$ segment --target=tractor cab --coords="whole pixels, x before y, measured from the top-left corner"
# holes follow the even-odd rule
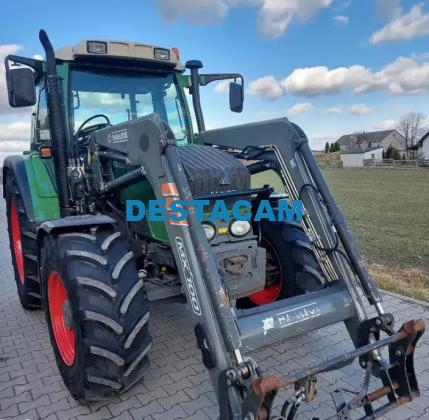
[[[179,145],[194,142],[191,114],[186,100],[185,89],[191,89],[191,76],[184,75],[185,66],[179,61],[180,57],[178,48],[164,48],[135,42],[86,40],[72,46],[68,46],[58,49],[55,53],[57,71],[61,79],[61,85],[64,95],[64,109],[67,124],[66,135],[71,143],[84,122],[90,119],[91,124],[85,123],[86,132],[92,128],[99,128],[107,124],[113,125],[155,113],[171,128]],[[50,140],[46,93],[41,77],[45,65],[41,61],[10,55],[7,60],[7,69],[14,70],[13,64],[31,67],[38,82],[37,93],[31,93],[38,98],[33,123],[32,151]],[[216,80],[241,79],[241,84],[233,82],[230,95],[231,110],[241,112],[243,99],[242,84],[242,76],[238,74],[216,74],[214,75],[199,75],[199,84],[205,85]],[[20,84],[30,77],[30,73],[9,71],[9,84]],[[190,62],[190,67],[195,66],[195,62]]]
[[[56,53],[58,66],[63,69],[66,76],[64,89],[68,91],[66,109],[70,135],[75,135],[84,121],[96,115],[103,115],[104,117],[92,119],[91,125],[109,122],[113,125],[156,113],[171,127],[179,143],[191,142],[192,136],[191,122],[185,103],[181,74],[186,69],[179,61],[179,52],[177,48],[168,49],[137,43],[113,41],[83,41],[74,46],[61,48]]]

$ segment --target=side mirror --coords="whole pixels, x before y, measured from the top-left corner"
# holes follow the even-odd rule
[[[243,85],[235,82],[231,82],[229,88],[229,94],[230,110],[233,112],[238,112],[238,113],[242,112],[243,108],[244,96]]]
[[[29,67],[10,69],[7,63],[6,65],[6,77],[9,103],[11,107],[18,108],[32,106],[36,104],[36,94],[34,73]]]

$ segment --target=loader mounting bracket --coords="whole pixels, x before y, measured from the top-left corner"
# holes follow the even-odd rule
[[[425,323],[422,319],[407,321],[395,334],[391,328],[392,320],[389,315],[368,320],[367,324],[372,328],[371,324],[376,325],[387,332],[388,336],[380,339],[379,330],[374,330],[373,341],[361,347],[301,371],[293,372],[289,378],[279,378],[274,375],[269,375],[254,379],[243,402],[243,419],[251,419],[266,420],[270,419],[273,401],[278,391],[291,385],[295,386],[295,392],[301,392],[306,400],[312,400],[316,392],[315,385],[315,375],[341,366],[346,361],[366,357],[367,362],[365,366],[366,372],[362,387],[359,391],[344,389],[336,390],[332,395],[338,413],[328,419],[349,420],[351,411],[358,408],[363,408],[365,412],[363,419],[374,419],[411,400],[419,395],[418,386],[414,369],[414,351],[418,341],[425,329]],[[381,379],[383,386],[369,393],[368,390],[371,374]],[[384,360],[377,350],[388,345],[389,360]],[[387,396],[388,402],[374,410],[373,403]],[[342,393],[349,393],[355,396],[346,403]]]

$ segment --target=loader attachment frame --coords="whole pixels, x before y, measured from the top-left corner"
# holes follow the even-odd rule
[[[259,162],[258,168],[272,168],[280,174],[286,190],[292,198],[301,198],[305,209],[303,223],[329,281],[326,289],[250,309],[238,310],[232,306],[216,265],[213,253],[191,202],[193,197],[177,151],[176,139],[157,114],[96,131],[93,140],[100,152],[107,150],[127,157],[137,169],[99,187],[99,195],[146,178],[150,183],[157,199],[169,202],[175,198],[186,202],[188,216],[186,220],[178,221],[168,220],[165,225],[192,316],[197,343],[201,351],[204,365],[208,369],[219,403],[221,419],[270,419],[272,403],[278,389],[293,384],[299,384],[300,398],[311,399],[314,395],[314,378],[317,373],[342,367],[359,357],[367,372],[382,379],[383,395],[387,395],[392,405],[409,400],[418,393],[412,361],[414,346],[424,329],[422,321],[411,321],[396,334],[393,330],[393,316],[384,313],[378,289],[366,270],[358,250],[320,172],[308,147],[308,142],[303,132],[286,119],[202,132],[197,136],[200,143],[221,147],[241,158]],[[282,379],[263,375],[256,363],[243,353],[265,346],[329,325],[345,322],[356,350],[298,374],[291,379]],[[359,289],[363,290],[370,304],[375,306],[378,316],[369,320],[360,298]],[[112,131],[127,130],[127,142],[109,143]],[[339,409],[345,411],[370,400],[365,390],[361,398]],[[383,361],[376,349],[388,345],[391,350],[390,361]],[[338,233],[338,238],[332,237],[333,225]],[[382,331],[389,336],[385,339],[379,339]],[[141,133],[145,133],[145,142],[141,141]],[[366,404],[365,409],[371,411],[370,405]],[[264,141],[269,141],[268,145],[260,145]]]
[[[414,351],[417,343],[425,329],[424,321],[420,319],[406,322],[398,332],[336,357],[304,370],[292,373],[288,378],[281,378],[271,375],[253,380],[243,403],[244,418],[268,419],[271,412],[271,406],[278,390],[294,385],[295,394],[283,407],[281,415],[284,416],[289,405],[291,411],[298,407],[302,399],[311,400],[315,398],[315,375],[330,370],[339,368],[349,361],[359,357],[361,365],[366,371],[362,387],[359,391],[344,389],[337,389],[331,394],[338,413],[328,418],[338,420],[351,418],[349,415],[352,410],[363,407],[366,415],[360,419],[371,419],[376,418],[409,401],[419,395],[419,391],[414,370]],[[380,359],[373,359],[367,355],[387,345],[389,349],[389,361],[387,365]],[[372,391],[368,391],[370,375],[376,371],[382,382],[383,386]],[[385,397],[389,400],[379,407],[374,409],[373,403]],[[352,399],[346,403],[342,393],[350,393],[354,395]],[[382,321],[379,317],[374,320]],[[376,333],[377,329],[372,331]]]

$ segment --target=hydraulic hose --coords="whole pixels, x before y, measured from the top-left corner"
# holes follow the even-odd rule
[[[346,222],[343,214],[336,204],[315,160],[308,144],[307,140],[301,143],[299,149],[300,153],[307,165],[316,187],[321,196],[325,202],[335,227],[346,251],[354,271],[358,277],[362,286],[364,292],[371,305],[375,305],[380,303],[382,299],[374,280],[367,270],[362,257],[354,239],[351,234]]]

